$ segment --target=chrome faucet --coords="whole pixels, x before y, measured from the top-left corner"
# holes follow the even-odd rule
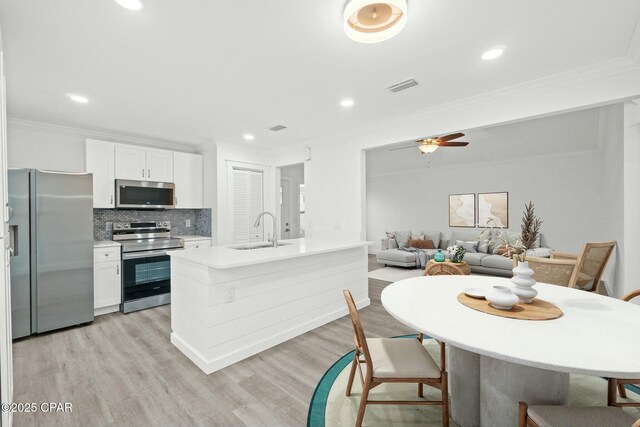
[[[273,220],[273,223],[274,235],[272,239],[268,233],[268,242],[272,244],[272,247],[278,247],[277,230],[277,222],[276,218],[274,214],[268,211],[263,211],[265,212],[260,213],[257,218],[254,224],[254,227],[259,227],[261,219],[265,214],[271,216]]]

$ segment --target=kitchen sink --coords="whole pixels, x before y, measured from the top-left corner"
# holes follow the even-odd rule
[[[230,246],[227,248],[238,250],[250,250],[259,249],[272,248],[272,243],[262,242],[260,243],[254,243],[238,245]],[[278,243],[278,246],[284,246],[291,245],[291,243],[286,243],[282,242],[284,243]]]

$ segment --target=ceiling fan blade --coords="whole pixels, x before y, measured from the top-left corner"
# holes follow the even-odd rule
[[[444,136],[437,138],[439,141],[444,142],[452,140],[464,136],[464,134],[462,133],[456,133],[452,134]]]
[[[405,149],[415,148],[417,146],[415,145],[411,145],[413,146],[397,147],[393,148],[389,148],[388,151],[404,150]]]
[[[470,143],[467,142],[455,141],[453,142],[442,142],[437,144],[438,146],[443,147],[455,147],[466,146]]]

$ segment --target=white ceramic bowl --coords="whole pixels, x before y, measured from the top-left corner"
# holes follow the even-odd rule
[[[465,295],[466,295],[470,297],[480,299],[484,299],[487,291],[486,289],[478,288],[468,288],[464,290]]]
[[[512,293],[511,289],[505,286],[493,286],[493,288],[486,292],[485,297],[491,304],[495,308],[503,310],[510,310],[519,300],[518,296]]]

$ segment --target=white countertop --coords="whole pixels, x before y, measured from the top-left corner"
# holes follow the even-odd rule
[[[270,247],[250,250],[241,250],[233,249],[227,246],[219,246],[200,248],[187,251],[172,251],[167,253],[173,258],[185,260],[219,269],[226,269],[273,261],[293,258],[359,247],[368,246],[371,242],[351,240],[347,241],[319,239],[315,238],[303,238],[280,241],[280,243],[289,243],[275,248]],[[243,246],[241,245],[229,245],[233,246]]]
[[[116,247],[121,247],[120,243],[112,240],[105,240],[103,241],[94,241],[94,245],[93,243],[94,248]]]
[[[534,287],[539,293],[538,298],[551,302],[561,308],[565,315],[555,320],[537,321],[509,319],[480,312],[467,307],[457,301],[457,295],[465,289],[475,287],[487,289],[495,285],[511,286],[510,279],[485,276],[430,276],[403,280],[393,283],[383,290],[381,297],[383,306],[395,318],[414,329],[462,349],[498,359],[529,366],[557,371],[618,378],[640,378],[640,341],[637,334],[640,329],[640,306],[612,298],[580,290],[539,283]]]

